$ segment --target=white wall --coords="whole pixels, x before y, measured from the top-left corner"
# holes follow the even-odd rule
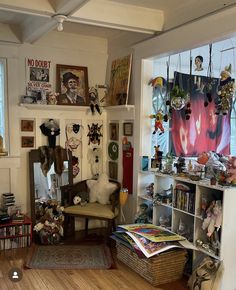
[[[82,110],[68,110],[67,106],[57,107],[53,110],[28,109],[19,105],[20,96],[26,94],[25,59],[30,57],[43,60],[50,60],[52,65],[52,74],[53,78],[52,82],[54,93],[56,82],[56,64],[63,64],[88,67],[88,76],[89,86],[93,86],[96,84],[104,84],[105,82],[107,59],[107,41],[96,37],[88,37],[56,32],[52,32],[33,45],[29,44],[6,44],[0,43],[0,57],[5,57],[7,60],[7,68],[8,82],[7,86],[8,94],[10,141],[10,157],[0,159],[0,169],[2,174],[1,178],[0,193],[8,191],[12,191],[16,196],[16,202],[21,204],[23,211],[30,214],[29,174],[28,169],[28,154],[29,150],[21,148],[20,137],[20,119],[35,119],[35,127],[36,147],[43,145],[47,145],[47,139],[41,133],[39,127],[44,120],[50,118],[57,119],[60,125],[61,133],[57,140],[57,144],[65,147],[65,119],[81,120],[84,127],[82,150],[83,155],[81,168],[83,179],[91,177],[90,168],[87,161],[87,151],[88,147],[87,130],[87,124],[91,122],[99,121],[103,123],[103,131],[106,132],[106,111],[100,115],[93,116],[87,107]],[[105,134],[101,145],[104,153],[106,149],[106,134]],[[106,170],[106,161],[103,157],[103,170]],[[17,160],[17,167],[15,164],[12,159]]]

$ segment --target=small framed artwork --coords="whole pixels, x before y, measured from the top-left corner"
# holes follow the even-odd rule
[[[34,130],[34,120],[21,120],[21,131],[24,132],[33,132]]]
[[[127,123],[123,123],[123,135],[126,136],[133,136],[133,123],[131,122],[125,122]]]
[[[34,136],[22,136],[21,139],[21,147],[24,148],[33,148],[34,146]]]
[[[110,140],[113,140],[118,141],[119,139],[119,124],[117,123],[110,123],[109,127],[110,129]]]
[[[57,86],[57,92],[59,93],[58,98],[58,105],[68,105],[85,106],[89,104],[88,95],[88,74],[87,67],[66,65],[56,64]]]
[[[117,180],[118,178],[118,164],[117,162],[109,161],[109,178],[112,179]]]

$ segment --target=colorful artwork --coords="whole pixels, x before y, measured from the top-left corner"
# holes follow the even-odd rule
[[[185,239],[175,233],[163,228],[156,226],[152,224],[131,224],[127,225],[119,225],[119,227],[129,232],[138,234],[138,235],[143,237],[153,242],[158,242],[173,241],[177,241]]]
[[[128,56],[113,61],[111,66],[111,70],[110,81],[108,97],[109,99],[108,103],[111,105],[126,105],[128,101],[129,84],[130,80],[131,67],[132,55],[128,55]]]
[[[226,115],[216,115],[215,104],[217,97],[216,93],[218,84],[218,79],[214,78],[211,79],[212,89],[212,100],[207,107],[204,107],[204,103],[206,99],[206,85],[209,81],[208,77],[200,76],[192,76],[192,90],[190,98],[191,106],[191,110],[192,110],[190,119],[186,121],[184,109],[180,110],[173,110],[170,125],[171,129],[170,140],[170,148],[173,155],[180,156],[181,154],[184,156],[197,156],[203,152],[214,151],[226,155],[230,154],[230,114]],[[188,91],[189,79],[189,75],[176,72],[176,79],[180,84],[181,82],[184,89]]]

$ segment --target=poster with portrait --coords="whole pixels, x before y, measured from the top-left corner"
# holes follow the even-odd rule
[[[67,105],[86,106],[89,104],[88,95],[88,74],[87,67],[65,65],[57,64],[56,68],[57,80],[57,92],[59,93],[58,100],[58,105]]]
[[[114,60],[111,65],[110,81],[108,95],[108,104],[111,105],[127,105],[128,101],[129,86],[130,80],[131,69],[132,55],[129,55],[122,58]]]
[[[213,78],[210,80],[204,76],[192,76],[192,90],[190,95],[191,111],[190,120],[185,120],[185,109],[177,110],[173,110],[170,125],[171,129],[170,140],[170,148],[172,153],[176,156],[197,156],[203,152],[214,151],[218,153],[226,155],[230,154],[230,114],[226,115],[216,115],[215,101],[216,101],[218,97],[216,93],[218,84],[218,78]],[[183,85],[182,86],[184,90],[188,90],[189,84],[189,75],[177,72],[175,76],[176,82]],[[205,88],[206,84],[211,81],[212,87],[212,102],[209,103],[207,107],[203,106],[206,99]]]
[[[22,102],[44,104],[48,103],[47,102],[47,96],[52,92],[51,75],[51,62],[50,60],[46,60],[31,58],[26,58],[26,97],[25,95],[23,99],[22,97]]]

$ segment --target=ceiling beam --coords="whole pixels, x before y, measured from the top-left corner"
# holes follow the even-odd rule
[[[162,31],[164,23],[164,14],[162,10],[153,9],[118,3],[105,0],[98,0],[94,1],[90,1],[73,14],[71,16],[69,19],[70,21],[94,25],[99,26],[115,28],[124,30],[148,33],[152,34],[156,32]]]

